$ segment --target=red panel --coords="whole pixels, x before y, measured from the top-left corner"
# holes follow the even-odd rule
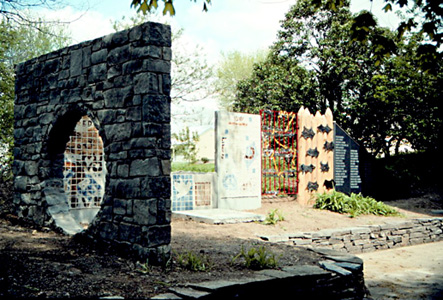
[[[297,194],[297,154],[296,156],[297,117],[296,113],[282,111],[260,110],[261,120],[262,154],[262,195],[292,195]]]

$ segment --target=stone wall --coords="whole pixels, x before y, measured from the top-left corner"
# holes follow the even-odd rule
[[[327,249],[311,249],[320,255],[320,263],[313,265],[299,265],[284,267],[278,270],[270,269],[258,271],[252,271],[240,279],[233,279],[210,281],[195,283],[187,283],[181,286],[171,288],[169,293],[156,296],[151,299],[284,299],[288,298],[305,299],[365,299],[368,293],[364,283],[363,268],[363,262],[360,258],[333,250]]]
[[[63,186],[63,153],[70,134],[82,116],[87,115],[93,122],[103,140],[105,161],[107,170],[104,199],[98,214],[83,235],[105,244],[120,248],[141,257],[164,257],[170,253],[170,123],[171,53],[170,26],[154,23],[146,23],[137,27],[56,51],[20,64],[16,67],[15,136],[14,156],[15,194],[14,199],[17,215],[23,220],[37,225],[61,228],[68,233],[80,232],[70,214]]]
[[[381,225],[370,225],[350,228],[332,229],[326,229],[315,232],[295,233],[282,236],[274,236],[262,237],[267,240],[277,242],[289,242],[298,246],[302,246],[328,248],[344,252],[355,253],[369,252],[382,249],[387,249],[405,246],[439,241],[443,240],[443,218],[422,218],[405,221],[404,220],[393,223],[388,223]]]

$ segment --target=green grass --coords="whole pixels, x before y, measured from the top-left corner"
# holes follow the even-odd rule
[[[203,172],[201,173],[214,172],[215,170],[215,164],[213,163],[208,163],[202,164],[200,163],[192,164],[184,162],[173,162],[171,166],[171,171],[174,172],[182,171],[195,172]]]
[[[355,217],[359,215],[365,215],[394,216],[402,216],[396,209],[370,197],[363,197],[360,192],[358,195],[353,193],[349,196],[343,193],[335,191],[322,194],[318,194],[314,208],[328,210],[344,214],[350,214],[350,217]]]

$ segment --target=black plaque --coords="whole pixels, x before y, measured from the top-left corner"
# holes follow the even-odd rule
[[[336,190],[347,194],[354,193],[361,193],[361,181],[359,169],[359,146],[344,130],[334,123],[334,174],[335,188]]]

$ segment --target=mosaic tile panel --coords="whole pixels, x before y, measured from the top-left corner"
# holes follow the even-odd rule
[[[194,191],[194,179],[192,174],[172,174],[172,188],[172,211],[176,211],[191,210],[193,209]]]
[[[103,146],[102,140],[92,121],[86,115],[80,119],[68,141],[64,155],[64,168],[63,168],[65,192],[68,196],[69,205],[70,209],[81,208],[99,207],[102,201],[104,195],[105,173]]]

